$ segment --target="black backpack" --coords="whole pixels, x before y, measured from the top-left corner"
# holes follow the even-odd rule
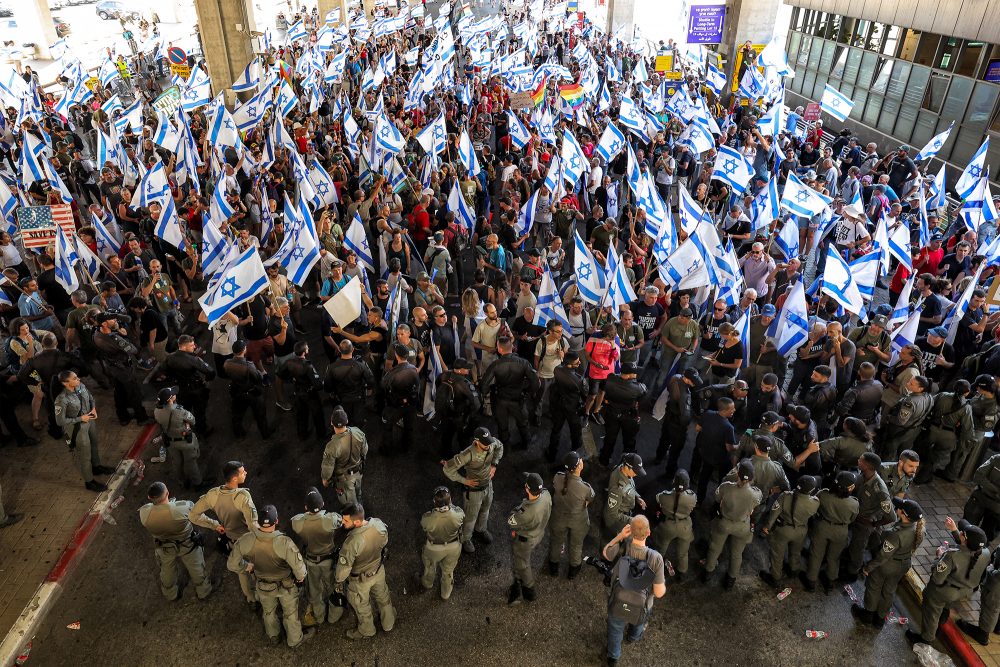
[[[612,586],[609,602],[609,615],[615,618],[621,619],[632,625],[639,625],[645,621],[647,614],[647,605],[656,573],[650,568],[645,560],[636,559],[624,554],[615,565],[616,577]]]

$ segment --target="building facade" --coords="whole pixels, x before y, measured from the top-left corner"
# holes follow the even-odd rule
[[[918,150],[953,121],[956,125],[938,158],[949,164],[949,186],[987,136],[992,137],[987,164],[1000,167],[1000,2],[979,0],[813,0],[794,0],[786,47],[796,78],[786,81],[786,103],[791,107],[820,99],[827,82],[856,103],[845,125],[863,140],[877,141],[880,154],[906,143]],[[829,128],[838,131],[842,125],[834,121]]]

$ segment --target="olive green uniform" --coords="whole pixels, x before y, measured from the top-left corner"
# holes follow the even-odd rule
[[[371,601],[373,595],[379,609],[380,623],[385,632],[393,630],[396,618],[396,611],[392,604],[386,578],[383,556],[384,550],[388,542],[388,528],[380,519],[372,518],[364,525],[351,529],[342,547],[335,572],[335,578],[338,585],[347,582],[347,599],[357,617],[357,633],[364,637],[374,636],[376,631]]]
[[[307,574],[302,555],[291,538],[276,530],[269,532],[254,529],[239,538],[233,546],[227,564],[228,570],[239,573],[246,570],[248,564],[252,564],[256,583],[256,594],[262,608],[264,625],[268,638],[279,638],[282,624],[285,630],[287,646],[292,647],[298,646],[303,640],[302,629],[298,614],[298,604],[299,592],[296,583],[304,580]],[[280,603],[282,617],[279,622],[277,611]]]
[[[753,456],[755,452],[755,447],[753,441],[753,436],[765,436],[770,442],[770,448],[767,456],[772,460],[784,466],[792,467],[794,458],[782,439],[778,437],[768,429],[764,428],[748,429],[741,435],[737,450],[735,453],[740,460]]]
[[[668,548],[672,542],[677,541],[675,559],[677,564],[676,571],[683,574],[688,571],[689,549],[694,539],[693,526],[691,515],[697,504],[697,495],[692,489],[686,489],[679,494],[672,490],[664,490],[655,497],[660,508],[664,521],[654,529],[653,534],[656,549],[666,558]]]
[[[775,581],[781,581],[786,550],[788,554],[788,563],[793,574],[801,571],[801,553],[808,531],[809,519],[819,511],[819,500],[809,495],[792,491],[785,491],[772,504],[764,523],[769,532],[769,537],[771,574]]]
[[[885,619],[892,604],[899,582],[910,567],[912,554],[915,548],[915,524],[897,523],[881,532],[881,543],[877,553],[867,566],[869,573],[866,580],[864,598],[864,606],[867,611],[874,612],[876,619]]]
[[[996,400],[981,394],[978,394],[969,400],[973,421],[973,427],[968,439],[963,438],[953,456],[951,462],[946,471],[946,475],[951,478],[967,480],[971,478],[983,455],[983,448],[987,432],[994,432],[998,419],[998,408]]]
[[[191,427],[195,424],[195,415],[175,403],[171,403],[163,407],[157,407],[154,411],[154,418],[160,426],[167,446],[168,458],[174,474],[195,486],[202,485],[202,474],[198,463],[200,452],[199,442]]]
[[[54,401],[55,422],[63,429],[69,449],[75,456],[77,465],[85,484],[93,481],[93,468],[100,466],[98,429],[96,420],[82,421],[82,416],[91,412],[95,406],[93,397],[85,385],[81,383],[74,391],[64,388]]]
[[[741,568],[744,549],[752,538],[750,519],[752,512],[761,502],[764,494],[756,487],[749,483],[743,484],[725,481],[716,488],[715,495],[719,508],[719,516],[712,522],[710,539],[705,567],[707,572],[714,572],[718,564],[719,557],[728,539],[730,548],[729,577],[738,577]]]
[[[172,499],[165,503],[159,504],[147,503],[139,509],[140,521],[154,539],[156,559],[160,567],[160,583],[161,591],[168,600],[175,600],[179,597],[178,578],[178,559],[183,564],[189,575],[199,599],[204,599],[211,593],[212,585],[206,575],[204,555],[200,540],[188,517],[193,506],[192,501]]]
[[[932,570],[930,579],[923,592],[921,607],[921,622],[918,629],[924,641],[931,645],[934,641],[942,614],[953,605],[969,599],[975,588],[979,586],[990,562],[989,550],[984,548],[974,552],[962,545],[948,550],[937,560]]]
[[[257,521],[257,512],[248,489],[242,488],[228,489],[224,485],[209,490],[194,505],[190,513],[190,519],[193,524],[214,531],[221,525],[225,530],[225,535],[232,543],[250,531]],[[253,576],[242,569],[237,571],[241,588],[248,602],[253,603],[258,600],[254,592]],[[216,521],[204,515],[207,510],[212,510],[220,520]]]
[[[474,532],[483,532],[487,530],[489,514],[493,499],[493,490],[491,474],[491,467],[498,465],[503,456],[504,450],[503,443],[492,437],[490,447],[485,451],[480,451],[474,443],[445,463],[443,469],[445,476],[454,481],[461,483],[465,477],[476,483],[475,487],[464,486],[464,504],[465,520],[462,533],[462,543],[470,542]]]
[[[570,567],[582,565],[583,544],[590,527],[590,519],[588,509],[595,497],[595,490],[579,476],[568,472],[559,472],[553,477],[552,513],[549,525],[550,533],[549,563],[560,563],[562,550],[565,544],[568,554]]]
[[[365,461],[368,453],[368,444],[364,431],[355,427],[349,427],[342,433],[335,433],[327,443],[324,450],[321,471],[321,479],[334,486],[338,502],[342,507],[361,502],[361,491]]]
[[[839,577],[840,557],[848,542],[849,527],[857,518],[860,506],[857,498],[852,496],[842,497],[825,488],[817,496],[819,503],[817,518],[810,531],[810,550],[806,576],[808,580],[815,583],[818,579],[821,567],[825,557],[827,578],[832,581]]]
[[[548,490],[542,489],[538,497],[534,499],[526,498],[517,505],[508,517],[508,523],[512,539],[512,567],[514,577],[524,588],[534,588],[534,573],[531,566],[531,554],[544,537],[552,510],[552,499]]]
[[[864,553],[872,536],[884,522],[889,522],[894,518],[890,494],[883,479],[877,473],[869,480],[865,481],[862,474],[858,472],[858,480],[855,494],[859,502],[859,512],[851,528],[851,539],[849,549],[849,571],[855,574],[860,572],[864,563]]]
[[[306,569],[306,593],[312,617],[316,623],[335,623],[343,616],[343,607],[331,606],[327,611],[327,600],[333,588],[333,564],[336,558],[337,550],[334,538],[335,531],[344,524],[341,514],[320,510],[296,515],[291,520],[291,528],[302,540],[305,546],[303,557]]]
[[[441,598],[448,600],[453,590],[454,572],[461,554],[461,538],[465,514],[462,509],[454,505],[444,507],[431,509],[422,516],[421,525],[427,538],[422,550],[423,574],[421,581],[423,588],[429,590],[433,585],[439,567],[441,572]]]
[[[991,564],[986,570],[980,590],[980,601],[979,624],[980,629],[987,634],[995,632],[1000,618],[1000,570]]]
[[[842,468],[856,468],[858,460],[863,453],[872,449],[869,442],[846,434],[824,440],[818,443],[820,449],[819,453],[822,461],[831,463]]]
[[[932,471],[946,469],[954,451],[958,448],[959,440],[970,436],[973,431],[973,422],[972,409],[967,400],[950,391],[938,395],[935,399],[926,440],[926,455],[922,455],[921,465],[930,467]]]
[[[885,481],[888,492],[891,496],[904,497],[908,490],[912,481],[912,477],[902,474],[899,470],[898,461],[884,462],[878,471],[879,476]]]
[[[630,520],[637,502],[638,495],[633,478],[628,477],[624,472],[624,466],[620,465],[611,472],[607,494],[607,501],[603,510],[603,522],[606,533],[610,536],[617,535]]]

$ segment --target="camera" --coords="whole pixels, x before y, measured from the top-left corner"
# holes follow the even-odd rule
[[[612,577],[612,565],[598,557],[590,556],[585,556],[582,561],[588,565],[593,567],[602,573],[604,585],[610,588]]]

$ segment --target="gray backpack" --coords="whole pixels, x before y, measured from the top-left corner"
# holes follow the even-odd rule
[[[624,554],[615,566],[617,576],[612,586],[609,602],[609,615],[615,618],[621,619],[632,625],[638,625],[644,622],[646,617],[648,600],[651,593],[656,573],[650,568],[645,560],[636,559]]]

